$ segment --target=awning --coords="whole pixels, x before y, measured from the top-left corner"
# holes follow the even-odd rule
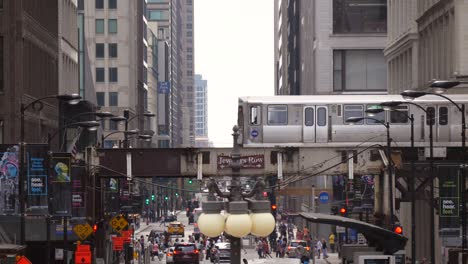
[[[384,251],[385,254],[392,254],[399,250],[403,250],[408,239],[391,231],[372,224],[349,218],[340,216],[316,213],[301,213],[298,215],[310,222],[327,224],[346,227],[354,229],[363,234],[367,240],[369,246],[373,246],[380,250]]]

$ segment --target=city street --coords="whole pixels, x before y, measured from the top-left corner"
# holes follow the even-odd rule
[[[299,259],[291,258],[274,258],[259,259],[257,254],[254,248],[248,248],[241,251],[242,259],[246,259],[249,264],[254,264],[269,263],[272,261],[279,264],[288,264],[299,263]],[[146,223],[141,223],[140,229],[135,232],[136,239],[142,235],[145,237],[145,241],[151,230],[157,230],[163,232],[164,230],[163,226],[161,226],[160,221],[156,223],[151,223],[147,226]],[[193,225],[189,225],[185,212],[180,212],[177,217],[179,221],[185,225],[185,234],[184,241],[188,241],[188,235],[193,234]],[[315,264],[331,264],[340,263],[337,253],[329,253],[329,259],[315,259]],[[158,260],[150,261],[151,264],[155,263],[166,263],[165,256],[162,262]],[[199,263],[207,264],[212,263],[208,260],[204,260]],[[274,256],[274,251],[271,256]],[[183,238],[179,238],[180,241]],[[309,263],[313,263],[312,261]]]

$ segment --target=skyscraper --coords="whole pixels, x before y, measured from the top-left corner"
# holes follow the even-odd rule
[[[208,143],[208,96],[207,81],[203,79],[201,75],[196,74],[195,77],[195,117],[194,115],[195,121],[195,135],[196,145],[199,147],[206,147]]]

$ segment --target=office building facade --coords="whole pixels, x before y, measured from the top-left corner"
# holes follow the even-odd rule
[[[195,77],[195,83],[194,87],[195,91],[195,117],[194,115],[195,121],[195,134],[196,146],[202,147],[202,146],[206,147],[209,144],[208,139],[208,93],[207,80],[203,79],[202,75],[196,74]]]

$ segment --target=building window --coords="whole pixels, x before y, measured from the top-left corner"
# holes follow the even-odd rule
[[[149,8],[147,17],[149,21],[167,20],[169,20],[169,12],[166,10],[158,10],[150,9]]]
[[[366,124],[380,124],[385,123],[386,119],[386,111],[381,111],[383,112],[373,114],[372,117],[374,119],[366,119]],[[376,106],[374,105],[366,105],[366,109],[371,109]],[[377,120],[374,120],[375,119]]]
[[[108,22],[108,33],[112,34],[116,34],[117,32],[117,19],[109,19]]]
[[[189,5],[193,5],[193,0],[186,0],[186,4]]]
[[[191,37],[193,37],[193,32],[191,31],[187,31],[186,36],[190,38]]]
[[[109,0],[108,4],[108,8],[111,9],[117,9],[117,0]]]
[[[109,82],[118,82],[118,68],[109,68]]]
[[[314,108],[309,107],[305,109],[305,111],[304,122],[305,126],[313,126],[314,124]]]
[[[193,71],[187,71],[187,76],[192,76],[193,75]]]
[[[101,67],[97,67],[96,70],[96,82],[104,82],[105,80],[105,69]]]
[[[96,43],[96,58],[104,58],[104,44],[102,43]]]
[[[447,125],[448,123],[448,108],[446,107],[440,107],[439,110],[439,125]]]
[[[95,8],[98,9],[103,9],[104,7],[104,0],[95,0]]]
[[[113,147],[117,148],[118,147],[118,143],[117,140],[105,140],[104,143],[104,148],[115,148]]]
[[[117,43],[109,43],[108,45],[108,49],[109,57],[112,58],[117,58],[118,56],[118,48]]]
[[[118,106],[118,92],[109,92],[109,106]]]
[[[387,91],[386,81],[387,77],[386,64],[382,50],[335,50],[333,53],[333,79],[334,91]]]
[[[77,9],[80,10],[84,10],[84,0],[78,0]],[[0,0],[2,1],[4,0]]]
[[[327,114],[326,116],[327,111],[325,107],[321,107],[317,108],[317,125],[320,126],[326,126],[327,120]]]
[[[3,36],[0,36],[0,92],[3,92],[4,90],[4,55],[3,56],[4,52],[3,40],[4,40]]]
[[[193,60],[193,55],[191,54],[187,54],[187,60]]]
[[[364,109],[363,105],[344,105],[344,118],[345,122],[348,118],[355,117],[363,117],[364,115]],[[355,123],[358,124],[363,124],[363,123],[362,119],[361,121]],[[350,123],[344,122],[345,124],[349,124]]]
[[[271,105],[269,106],[268,107],[268,125],[287,125],[288,121],[287,117],[288,115],[287,106],[285,105]]]
[[[383,33],[387,32],[387,0],[333,0],[333,33]]]
[[[112,131],[118,130],[118,122],[111,120],[109,120],[109,130],[113,130]]]
[[[105,106],[105,93],[103,92],[96,92],[97,105],[100,106]]]
[[[426,125],[434,125],[435,123],[435,108],[433,107],[427,107],[426,112],[427,112],[426,119]]]
[[[187,47],[187,52],[193,52],[193,48],[191,47]]]
[[[95,28],[96,34],[104,34],[104,19],[96,19],[95,22]]]
[[[193,24],[189,23],[188,23],[186,27],[187,27],[188,30],[191,30],[193,28]]]

